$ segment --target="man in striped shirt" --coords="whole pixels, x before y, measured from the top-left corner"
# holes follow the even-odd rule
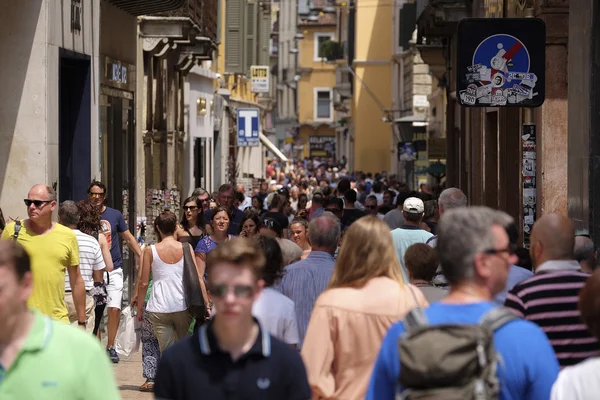
[[[80,216],[79,211],[76,205],[73,201],[67,200],[60,205],[58,215],[61,224],[73,230],[78,241],[80,262],[80,272],[85,284],[86,298],[86,330],[92,332],[94,327],[95,317],[95,305],[94,298],[89,294],[94,285],[94,281],[103,282],[103,272],[106,266],[104,261],[99,243],[97,239],[78,230],[77,226]],[[74,325],[77,320],[68,273],[65,278],[65,301],[68,310],[70,323]]]
[[[574,365],[588,358],[600,355],[600,347],[598,341],[590,334],[582,321],[578,307],[578,296],[589,275],[580,271],[580,265],[574,258],[573,252],[574,244],[574,228],[572,222],[566,217],[556,214],[547,214],[537,221],[532,230],[530,252],[535,272],[534,276],[518,284],[508,293],[505,306],[521,317],[539,325],[546,334],[553,347],[561,367]]]

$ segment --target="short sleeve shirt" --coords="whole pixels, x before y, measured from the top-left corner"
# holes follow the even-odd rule
[[[92,289],[94,285],[93,275],[93,271],[103,270],[106,266],[104,261],[99,243],[93,236],[86,234],[78,230],[73,230],[77,238],[79,249],[80,265],[80,272],[85,284],[85,289],[88,291]],[[65,283],[65,290],[69,291],[71,288],[68,274],[67,273]]]
[[[75,233],[70,229],[62,225],[55,223],[52,229],[45,234],[39,235],[27,229],[23,222],[17,241],[26,249],[30,257],[33,280],[33,290],[28,302],[29,307],[60,321],[69,322],[68,313],[64,299],[66,267],[79,266],[80,260],[78,243]],[[15,226],[15,222],[8,224],[2,235],[2,239],[12,240]]]
[[[121,249],[119,243],[119,234],[128,230],[128,227],[121,212],[107,206],[102,214],[102,218],[101,225],[102,223],[101,233],[105,235],[110,247],[111,256],[115,270],[122,267],[122,258]]]

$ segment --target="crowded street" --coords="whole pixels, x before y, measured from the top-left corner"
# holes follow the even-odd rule
[[[600,0],[98,0],[0,0],[0,339],[0,400],[397,400],[600,400],[600,213],[594,212],[600,205],[600,100]]]

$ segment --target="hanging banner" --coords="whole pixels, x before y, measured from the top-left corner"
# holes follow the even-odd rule
[[[461,106],[482,107],[486,106],[501,107],[538,107],[543,104],[545,96],[546,31],[545,24],[541,19],[531,18],[512,19],[506,18],[462,19],[458,26],[457,55],[457,98]]]
[[[530,237],[533,226],[536,219],[536,125],[523,125],[522,130],[522,188],[523,210],[523,235],[524,247],[529,248]]]

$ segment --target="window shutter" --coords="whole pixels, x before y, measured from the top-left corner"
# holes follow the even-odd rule
[[[271,24],[271,16],[268,9],[260,12],[259,31],[258,56],[258,63],[261,65],[270,65],[270,46]]]
[[[244,72],[250,77],[250,67],[253,65],[257,65],[257,21],[258,17],[257,12],[257,4],[253,2],[248,2],[246,6],[246,44],[245,48],[246,52],[246,60]]]
[[[243,54],[244,50],[243,35],[243,11],[244,0],[224,0],[226,3],[226,10],[225,55],[225,70],[229,73],[244,73],[244,61]]]

